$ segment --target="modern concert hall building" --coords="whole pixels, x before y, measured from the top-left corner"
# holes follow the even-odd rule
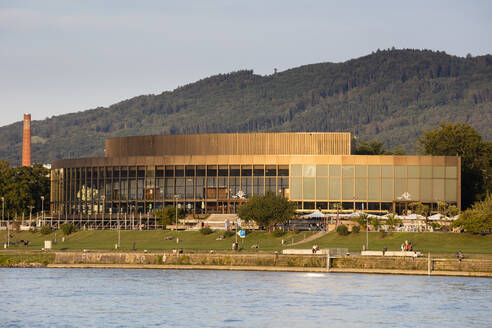
[[[343,210],[363,210],[376,213],[391,211],[399,212],[410,202],[421,202],[435,209],[439,201],[460,206],[460,157],[424,156],[351,155],[351,133],[239,133],[233,134],[166,135],[125,137],[106,140],[105,156],[94,158],[64,159],[53,162],[51,176],[51,215],[55,217],[88,220],[117,215],[149,215],[153,210],[178,204],[191,214],[226,213],[236,213],[240,205],[254,195],[260,195],[270,191],[284,196],[297,204],[298,211],[309,212],[317,209],[325,212],[336,211],[337,204],[342,204]]]

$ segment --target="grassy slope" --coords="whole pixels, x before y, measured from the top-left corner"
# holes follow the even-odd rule
[[[473,254],[492,255],[492,235],[483,236],[479,235],[446,233],[389,233],[383,239],[380,233],[369,233],[369,250],[381,250],[385,246],[390,250],[399,250],[401,243],[407,240],[412,242],[415,250],[427,253],[447,255],[454,255],[459,249],[466,254]],[[170,250],[178,247],[186,250],[205,251],[211,250],[222,251],[230,250],[235,237],[229,237],[223,240],[216,240],[222,233],[218,232],[208,235],[202,235],[198,232],[146,231],[121,231],[121,250],[131,250],[134,242],[138,250]],[[64,238],[65,242],[61,243],[62,233],[57,233],[57,245],[53,245],[55,250],[79,250],[83,249],[100,250],[112,250],[117,240],[117,231],[81,231]],[[246,251],[252,251],[251,245],[259,243],[259,251],[273,251],[292,247],[287,244],[283,247],[280,240],[284,239],[288,244],[293,240],[297,242],[310,235],[310,233],[296,233],[290,232],[279,238],[264,232],[251,232],[244,241],[244,247]],[[357,234],[352,234],[348,236],[341,236],[332,232],[317,240],[295,246],[293,248],[310,248],[315,242],[322,248],[348,248],[350,252],[360,251],[366,240],[366,234],[364,232]],[[13,234],[12,241],[27,240],[31,242],[30,246],[12,246],[13,249],[39,250],[44,246],[43,240],[54,240],[54,233],[45,236],[38,233],[22,232]],[[176,244],[176,240],[165,240],[166,236],[179,236],[180,243]],[[6,231],[1,231],[0,239],[3,243],[6,239]]]
[[[391,251],[399,250],[402,243],[407,240],[413,244],[414,250],[426,253],[429,252],[436,254],[454,254],[459,250],[465,253],[472,254],[492,254],[492,235],[485,236],[468,234],[444,233],[419,233],[396,232],[392,233],[387,233],[384,239],[380,233],[369,233],[369,250],[382,250],[385,245]],[[330,233],[316,241],[321,248],[337,247],[342,248],[348,248],[350,252],[360,251],[362,247],[366,242],[366,233],[362,232],[358,234],[351,234],[347,236],[341,236],[335,233]],[[296,247],[299,248],[305,248],[304,244]]]

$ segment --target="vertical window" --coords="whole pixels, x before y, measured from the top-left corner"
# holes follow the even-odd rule
[[[381,199],[380,197],[381,179],[374,178],[372,179],[368,179],[368,200],[377,201],[379,201]]]
[[[315,177],[316,175],[316,166],[314,165],[304,165],[303,168],[303,176],[308,177]]]
[[[342,196],[343,200],[349,200],[354,199],[355,196],[354,191],[354,180],[355,179],[351,178],[344,177],[342,180]]]
[[[384,178],[393,178],[393,166],[392,166],[385,165],[381,166],[381,176]]]
[[[330,165],[329,172],[331,177],[332,176],[340,176],[341,174],[341,169],[340,165]]]
[[[317,178],[316,179],[316,199],[319,200],[328,200],[328,178],[326,177],[319,177]],[[319,173],[319,170],[316,171]]]
[[[321,177],[325,177],[329,176],[329,166],[327,165],[317,165],[316,168],[316,176]]]
[[[301,200],[302,198],[302,178],[300,177],[294,177],[290,180],[292,181],[290,196],[291,196],[291,199],[297,200]]]
[[[368,176],[371,178],[378,178],[381,176],[380,169],[381,171],[381,167],[378,165],[369,165],[368,168]]]
[[[343,167],[342,165],[342,176],[345,177],[353,177],[354,175],[354,166],[348,166],[344,165]]]
[[[174,188],[174,178],[167,177],[166,179],[165,177],[165,198],[168,199],[173,199],[174,193],[175,195]]]
[[[329,196],[330,200],[340,200],[342,199],[340,189],[340,178],[338,177],[330,177],[329,182]]]
[[[367,198],[367,179],[365,178],[356,178],[355,182],[356,184],[356,189],[355,196],[356,200],[366,200]]]
[[[184,199],[185,197],[184,191],[185,187],[185,179],[181,177],[175,179],[175,189],[176,195],[178,195],[180,199]]]
[[[304,178],[303,179],[303,199],[314,200],[315,198],[315,178],[310,177],[306,177]]]
[[[185,199],[193,199],[194,197],[194,178],[192,177],[187,176],[185,179],[186,183],[185,189],[186,191]]]
[[[367,172],[367,166],[365,165],[356,165],[355,168],[355,173],[356,177],[367,177],[368,173]]]
[[[205,177],[199,176],[197,177],[196,178],[196,184],[195,195],[196,199],[204,199]]]
[[[301,177],[302,175],[302,165],[291,165],[292,175],[293,176],[297,177]]]

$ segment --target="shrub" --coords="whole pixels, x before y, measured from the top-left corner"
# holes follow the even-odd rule
[[[205,228],[202,228],[199,230],[201,234],[206,235],[213,233],[213,230],[212,229],[208,227],[203,227]]]
[[[163,227],[163,229],[166,229],[166,226],[170,225],[175,223],[176,219],[176,208],[174,207],[164,207],[163,209],[155,211],[154,213],[156,218],[158,218],[160,223]],[[180,220],[184,218],[185,216],[184,210],[180,208],[178,208],[177,216]]]
[[[450,232],[451,230],[451,228],[447,225],[443,225],[440,227],[440,231],[443,232]]]
[[[432,222],[431,224],[430,222],[430,226],[435,230],[438,230],[441,226],[440,224],[436,222]]]
[[[275,237],[283,237],[281,236],[285,235],[285,231],[284,231],[277,229],[273,231],[272,234]]]
[[[359,226],[355,226],[352,228],[352,232],[355,233],[359,233],[360,231],[360,227]]]
[[[76,226],[73,224],[65,223],[67,224],[63,224],[61,227],[62,230],[65,235],[70,235],[72,233],[76,232],[77,230]]]
[[[51,226],[47,225],[45,225],[40,229],[40,233],[46,235],[51,233],[52,231],[52,230]]]
[[[225,238],[234,236],[235,235],[235,231],[231,230],[226,230],[228,231],[225,231],[223,235],[224,235]]]
[[[349,234],[348,228],[347,226],[342,224],[337,227],[336,232],[340,235],[345,236]]]

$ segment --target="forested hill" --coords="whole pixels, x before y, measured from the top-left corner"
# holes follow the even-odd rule
[[[349,131],[364,140],[374,139],[384,142],[387,149],[400,145],[410,153],[416,152],[416,141],[423,129],[433,128],[443,121],[468,123],[476,128],[487,141],[492,139],[492,55],[462,58],[439,52],[412,50],[386,50],[342,63],[324,63],[308,65],[266,76],[255,75],[252,71],[247,70],[213,76],[159,95],[145,95],[126,100],[106,108],[98,108],[32,122],[33,161],[47,163],[60,158],[95,156],[103,156],[104,142],[107,137],[158,134],[176,134],[218,132],[291,131]],[[0,127],[0,159],[6,159],[15,165],[20,164],[22,135],[22,122]]]

